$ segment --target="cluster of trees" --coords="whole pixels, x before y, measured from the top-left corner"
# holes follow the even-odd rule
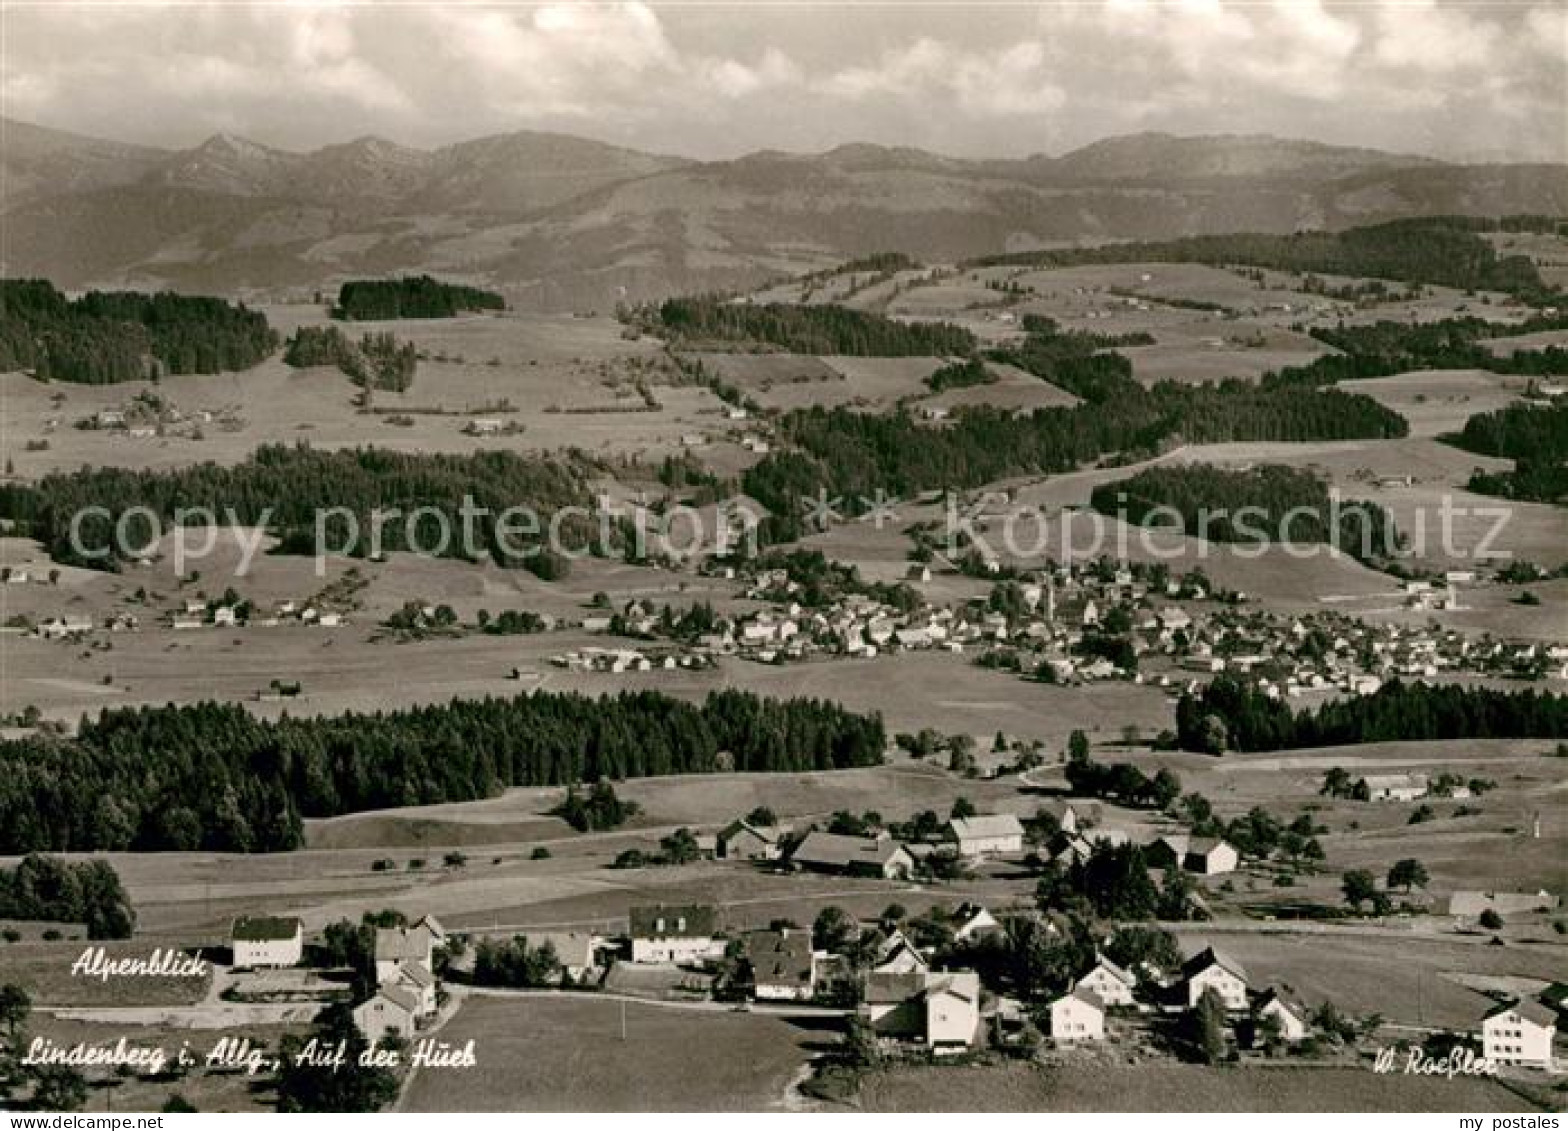
[[[743,490],[770,509],[774,519],[765,536],[793,536],[789,523],[822,490],[854,510],[855,500],[874,498],[879,488],[903,498],[941,487],[967,488],[1019,475],[1059,473],[1110,456],[1129,458],[1151,455],[1167,444],[1258,440],[1285,441],[1396,438],[1409,431],[1404,419],[1367,397],[1331,390],[1300,388],[1263,389],[1239,381],[1209,386],[1160,385],[1146,391],[1134,383],[1103,401],[1016,415],[990,407],[967,408],[944,428],[924,427],[908,414],[870,415],[842,407],[800,409],[782,418],[779,429],[793,449],[773,453],[744,473]]]
[[[1083,749],[1071,748],[1065,772],[1066,778],[1073,794],[1112,800],[1129,807],[1160,809],[1167,807],[1181,795],[1181,783],[1179,777],[1167,768],[1160,768],[1152,778],[1130,763],[1098,763],[1088,756],[1086,739]],[[1074,739],[1081,737],[1083,732],[1074,731]]]
[[[1258,545],[1327,543],[1362,561],[1385,560],[1399,551],[1400,539],[1390,515],[1376,503],[1333,499],[1326,484],[1310,470],[1267,464],[1248,470],[1229,470],[1206,464],[1149,467],[1127,479],[1100,484],[1091,493],[1091,505],[1100,512],[1141,525],[1170,528],[1207,540]]]
[[[339,1003],[325,1009],[307,1034],[289,1033],[280,1038],[276,1087],[278,1112],[286,1113],[319,1112],[376,1112],[396,1098],[401,1084],[396,1070],[364,1059],[372,1047],[359,1030],[348,1007]],[[305,1055],[313,1047],[328,1053],[342,1049],[342,1064],[324,1063],[322,1059]],[[402,1039],[388,1036],[378,1041],[374,1047],[389,1052],[403,1053]]]
[[[43,279],[0,279],[0,371],[31,369],[38,377],[87,384],[104,384],[157,377],[164,374],[207,373],[246,369],[260,362],[277,348],[278,340],[263,314],[213,297],[180,295],[172,293],[92,292],[72,301]]]
[[[356,343],[338,327],[306,327],[299,329],[286,343],[284,361],[294,368],[331,365],[339,369],[357,384],[368,389],[403,392],[411,386],[417,367],[417,350],[413,342],[401,343],[390,333],[367,333]]]
[[[995,256],[978,261],[986,265],[1060,266],[1129,262],[1189,262],[1216,265],[1240,264],[1296,272],[1367,277],[1507,292],[1532,301],[1552,294],[1528,256],[1502,256],[1478,233],[1499,228],[1499,222],[1463,217],[1419,217],[1337,231],[1305,231],[1288,234],[1242,233],[1188,237],[1166,241],[1125,243],[1086,248],[1060,248]]]
[[[553,945],[548,940],[537,946],[531,945],[525,936],[517,935],[508,940],[482,939],[475,947],[472,981],[477,985],[517,988],[536,988],[558,984],[561,976],[561,964]]]
[[[106,860],[70,862],[34,853],[27,855],[14,869],[0,869],[0,919],[39,920],[86,924],[90,939],[121,939],[130,937],[135,923],[135,912],[116,872]]]
[[[351,280],[342,284],[331,316],[346,320],[385,320],[403,318],[445,318],[471,311],[504,310],[506,305],[503,297],[497,293],[474,287],[440,282],[427,275],[386,280]]]
[[[33,484],[0,484],[0,517],[12,520],[21,532],[44,543],[55,560],[108,570],[152,540],[151,522],[135,508],[149,508],[167,525],[178,509],[208,508],[221,522],[267,526],[281,538],[280,552],[312,553],[353,544],[358,555],[370,552],[371,514],[402,511],[380,526],[381,551],[389,552],[418,546],[435,552],[445,531],[448,557],[463,550],[463,500],[488,511],[471,519],[478,549],[504,565],[520,565],[544,576],[560,576],[567,560],[542,547],[543,530],[529,533],[514,525],[505,543],[496,535],[500,512],[526,502],[544,523],[553,512],[566,505],[585,506],[590,500],[582,463],[574,458],[528,457],[502,450],[457,454],[398,452],[373,448],[329,451],[281,444],[261,446],[246,462],[231,466],[209,463],[158,470],[100,467],[47,475]],[[597,530],[590,518],[559,523],[564,542],[589,546]],[[326,547],[316,546],[315,525],[325,515]],[[411,527],[405,516],[422,507],[441,511],[426,513]],[[72,520],[78,514],[77,539],[73,545]]]
[[[1277,855],[1289,861],[1321,861],[1325,854],[1317,836],[1325,830],[1314,823],[1309,814],[1301,814],[1288,825],[1261,807],[1255,806],[1246,813],[1227,822],[1220,819],[1207,798],[1195,791],[1182,798],[1180,810],[1188,822],[1192,835],[1219,837],[1228,841],[1244,856],[1262,859]]]
[[[585,796],[575,784],[569,785],[567,796],[553,812],[574,828],[582,832],[606,830],[618,827],[639,812],[640,808],[636,803],[624,801],[617,796],[611,784],[604,779],[593,783]]]
[[[927,386],[933,391],[938,393],[952,388],[963,388],[995,383],[996,377],[980,359],[970,359],[949,363],[937,368],[926,380]]]
[[[1230,750],[1246,752],[1404,740],[1433,740],[1449,738],[1559,738],[1568,735],[1568,695],[1526,690],[1508,692],[1487,688],[1390,681],[1372,695],[1347,698],[1297,712],[1249,683],[1223,675],[1196,694],[1184,694],[1177,707],[1177,739],[1182,748],[1217,754]]]
[[[879,764],[887,740],[881,717],[854,714],[833,703],[808,699],[774,700],[726,689],[697,705],[649,691],[606,697],[543,693],[509,699],[455,700],[448,704],[369,714],[261,721],[238,706],[213,703],[108,711],[83,722],[75,739],[35,736],[0,744],[0,854],[43,851],[166,850],[275,851],[293,849],[301,842],[301,818],[495,796],[508,786],[541,786],[669,774],[740,771],[802,772]]]
[[[668,339],[686,342],[718,341],[769,345],[796,353],[882,357],[971,355],[977,342],[970,330],[944,322],[901,322],[880,315],[829,304],[804,306],[770,303],[731,302],[714,295],[669,299],[643,317],[651,317],[651,328]]]

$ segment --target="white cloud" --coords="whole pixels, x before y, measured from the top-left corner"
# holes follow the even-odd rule
[[[1465,148],[1500,122],[1506,144],[1540,156],[1564,156],[1564,59],[1568,52],[1568,16],[1555,0],[1527,8],[1390,0],[1372,6],[1328,0],[1109,0],[1022,7],[666,8],[647,3],[361,5],[314,2],[261,6],[52,5],[8,9],[0,81],[3,113],[85,132],[185,145],[216,128],[235,129],[275,143],[305,147],[370,131],[425,144],[515,128],[565,129],[697,154],[866,140],[976,154],[1066,147],[1119,131],[1313,133],[1328,140],[1389,147]]]

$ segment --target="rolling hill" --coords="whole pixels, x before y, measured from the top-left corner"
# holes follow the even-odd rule
[[[129,284],[256,294],[329,285],[345,276],[419,270],[498,285],[519,305],[563,310],[703,288],[738,286],[891,247],[926,258],[951,259],[1053,244],[1233,231],[1337,227],[1423,213],[1568,213],[1568,170],[1556,166],[1454,165],[1417,157],[1260,136],[1176,137],[1154,133],[1107,139],[1063,156],[970,162],[911,149],[854,143],[816,155],[763,151],[727,161],[700,163],[561,135],[519,132],[424,151],[366,137],[301,155],[221,134],[182,152],[151,150],[5,121],[0,146],[8,274],[42,274],[66,286]]]

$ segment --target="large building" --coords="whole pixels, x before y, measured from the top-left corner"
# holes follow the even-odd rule
[[[860,1013],[879,1037],[921,1044],[935,1052],[953,1052],[972,1047],[980,1032],[980,981],[974,971],[913,971],[905,973],[873,973],[868,975]]]
[[[889,837],[871,838],[812,831],[790,856],[791,862],[806,869],[850,875],[898,878],[907,876],[913,869],[913,859],[903,845]]]
[[[1483,1055],[1493,1063],[1549,1069],[1553,1067],[1553,1049],[1557,1019],[1556,1013],[1548,1007],[1533,1000],[1524,999],[1501,1003],[1483,1017],[1481,1025]]]
[[[956,845],[960,855],[972,858],[994,855],[1021,853],[1023,849],[1024,830],[1018,818],[1012,814],[996,814],[949,820],[945,832],[945,838]]]
[[[722,952],[722,946],[716,943],[717,911],[710,905],[653,905],[632,908],[630,912],[630,931],[632,943],[632,962],[637,963],[670,963],[679,964],[701,962]]]
[[[242,917],[234,920],[231,929],[232,966],[241,969],[279,968],[298,965],[303,960],[303,925],[300,919],[292,917]]]

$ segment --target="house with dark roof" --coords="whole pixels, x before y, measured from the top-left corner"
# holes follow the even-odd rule
[[[391,1034],[406,1041],[413,1037],[422,1009],[417,993],[397,984],[380,987],[375,995],[353,1009],[352,1014],[356,1026],[367,1041],[376,1042]]]
[[[859,1014],[880,1038],[922,1044],[936,1053],[960,1051],[973,1045],[979,1033],[981,992],[979,976],[972,971],[912,971],[904,973],[873,973],[868,975]]]
[[[1245,1013],[1249,1008],[1247,972],[1234,959],[1209,946],[1191,958],[1184,964],[1182,973],[1188,1007],[1196,1007],[1206,990],[1212,989],[1217,993],[1229,1013]]]
[[[1284,1042],[1293,1044],[1305,1039],[1309,1034],[1308,1014],[1304,1006],[1294,999],[1286,996],[1273,987],[1268,987],[1254,999],[1251,1010],[1254,1029],[1265,1022],[1272,1022]]]
[[[791,863],[806,869],[847,875],[880,877],[890,879],[906,876],[913,870],[913,859],[902,844],[888,837],[872,838],[812,831],[790,856]]]
[[[1481,1023],[1483,1054],[1489,1061],[1499,1064],[1533,1067],[1550,1070],[1554,1067],[1553,1048],[1556,1033],[1557,1013],[1542,1003],[1529,999],[1514,999],[1499,1004],[1485,1014]]]
[[[1022,852],[1024,831],[1017,816],[1013,814],[992,814],[950,819],[944,831],[944,838],[955,845],[960,855],[970,858]]]
[[[632,943],[632,962],[637,963],[695,963],[722,954],[722,943],[717,941],[717,909],[710,905],[666,905],[634,906],[630,911],[630,932]]]
[[[1119,1006],[1130,1007],[1135,1004],[1134,994],[1137,984],[1135,976],[1102,954],[1096,953],[1094,965],[1074,982],[1074,988],[1090,991],[1105,1006]]]
[[[1221,838],[1207,837],[1193,837],[1188,843],[1183,862],[1185,870],[1200,875],[1219,875],[1233,872],[1239,864],[1239,854],[1235,848]]]
[[[243,916],[234,920],[231,926],[231,944],[233,967],[240,969],[280,968],[298,965],[303,959],[303,923],[298,917]]]
[[[817,975],[817,961],[809,929],[782,929],[749,932],[743,939],[743,954],[749,971],[754,997],[759,1000],[809,1001],[815,994]]]
[[[1091,990],[1078,986],[1050,1003],[1050,1036],[1059,1044],[1070,1044],[1088,1040],[1104,1040],[1106,1004]]]
[[[754,825],[742,820],[736,820],[719,832],[717,839],[717,854],[720,858],[742,860],[776,860],[780,854],[780,834],[777,828]]]

